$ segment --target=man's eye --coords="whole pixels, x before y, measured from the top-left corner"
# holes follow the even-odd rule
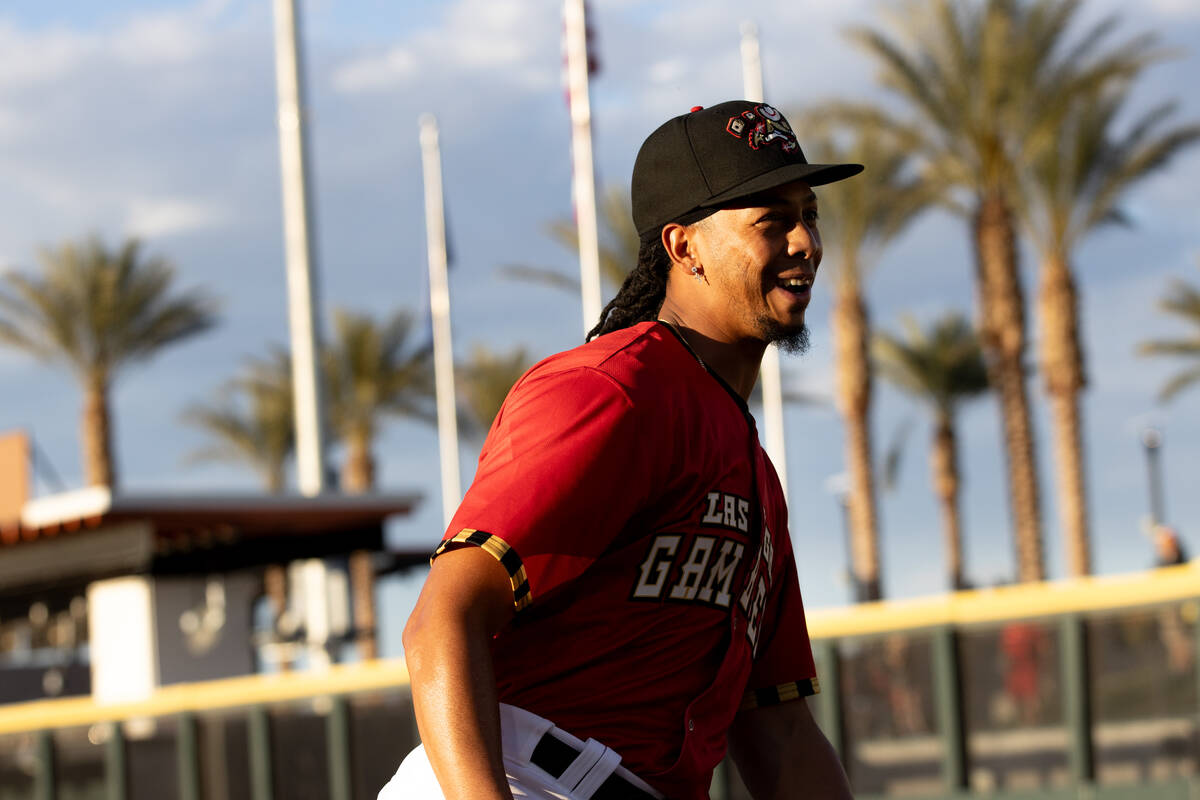
[[[815,209],[809,209],[804,214],[804,219],[808,222],[814,223],[818,221],[819,217],[819,212]]]

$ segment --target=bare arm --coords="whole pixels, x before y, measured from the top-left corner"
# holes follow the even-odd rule
[[[513,597],[508,573],[491,555],[473,546],[443,553],[434,562],[402,637],[411,681],[414,711],[427,756],[447,800],[513,800],[503,769],[499,708],[489,644],[491,638],[513,615]]]
[[[813,719],[804,699],[739,712],[729,732],[730,752],[747,787],[755,800],[781,800],[788,798],[805,797],[814,800],[851,800],[852,796],[846,776],[834,750]]]

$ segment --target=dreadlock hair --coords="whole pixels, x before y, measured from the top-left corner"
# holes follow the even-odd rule
[[[627,277],[616,295],[602,310],[598,324],[587,333],[586,342],[601,335],[626,328],[641,322],[654,320],[665,299],[668,276],[672,263],[656,230],[654,235],[642,238],[639,247],[637,264]]]

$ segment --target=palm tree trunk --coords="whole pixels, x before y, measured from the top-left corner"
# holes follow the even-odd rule
[[[271,464],[262,471],[262,475],[267,492],[271,494],[277,494],[282,492],[285,482],[285,475],[283,463]]]
[[[1080,394],[1086,384],[1079,333],[1077,289],[1066,256],[1052,255],[1042,263],[1039,303],[1042,330],[1041,343],[1041,367],[1046,389],[1050,397],[1060,519],[1067,550],[1068,571],[1071,576],[1083,576],[1091,573],[1090,541],[1081,424]]]
[[[81,428],[83,447],[85,479],[88,486],[105,486],[115,490],[116,480],[112,449],[111,416],[109,401],[108,376],[100,370],[86,376],[84,390],[84,404]]]
[[[346,493],[359,494],[371,491],[374,485],[375,462],[370,450],[370,433],[365,431],[351,431],[346,438],[346,456],[341,475],[341,487]]]
[[[872,385],[868,356],[869,320],[852,264],[842,264],[836,286],[831,320],[835,339],[838,403],[845,425],[845,454],[850,486],[847,500],[851,542],[852,568],[862,601],[874,601],[882,598],[878,523],[874,491],[873,461],[869,419]]]
[[[363,661],[378,658],[378,652],[375,605],[375,574],[370,552],[365,549],[352,552],[349,559],[349,570],[351,586],[355,635],[360,657]]]
[[[975,221],[975,232],[982,341],[988,361],[989,379],[998,394],[1001,406],[1011,511],[1014,527],[1018,579],[1023,582],[1038,581],[1045,579],[1039,496],[1032,427],[1024,375],[1025,322],[1012,211],[1003,192],[995,191],[982,197]]]
[[[375,575],[370,552],[365,549],[351,552],[349,564],[354,625],[357,646],[361,660],[370,660],[378,657],[375,599]],[[359,494],[368,492],[373,488],[375,467],[374,460],[370,450],[370,431],[356,430],[348,433],[346,440],[346,458],[341,477],[342,488],[346,493]]]
[[[957,591],[964,588],[961,522],[958,498],[960,483],[956,436],[951,415],[939,411],[936,418],[930,459],[933,487],[940,501],[947,570],[950,588]]]

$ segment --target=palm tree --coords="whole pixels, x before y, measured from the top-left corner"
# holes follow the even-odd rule
[[[632,220],[628,190],[613,187],[604,193],[598,208],[602,239],[599,249],[601,279],[613,291],[620,287],[637,262],[639,238]],[[578,295],[580,291],[580,280],[577,274],[573,275],[561,270],[513,263],[502,268],[502,272],[512,277],[534,281],[566,290]],[[576,226],[573,220],[559,219],[547,225],[547,231],[554,240],[573,253],[578,253],[578,238]]]
[[[20,349],[45,362],[68,366],[82,386],[84,395],[82,430],[85,481],[90,485],[117,487],[112,441],[111,384],[125,367],[148,359],[167,346],[209,329],[216,321],[216,301],[203,290],[175,291],[175,268],[162,257],[144,258],[138,239],[127,239],[119,248],[109,251],[99,237],[93,236],[78,243],[70,242],[40,252],[41,272],[35,276],[12,272],[0,277],[0,341]]]
[[[334,313],[334,340],[324,353],[324,372],[327,381],[331,424],[346,451],[340,478],[343,490],[352,493],[368,492],[374,487],[375,462],[371,449],[383,415],[409,417],[432,422],[433,381],[430,345],[415,345],[412,341],[413,320],[409,313],[399,310],[381,323],[366,315],[340,310]]]
[[[267,359],[250,359],[243,374],[223,386],[216,403],[191,405],[183,414],[183,421],[207,432],[214,443],[193,453],[190,459],[231,461],[250,465],[260,476],[268,492],[279,493],[284,489],[286,464],[294,448],[295,435],[290,356],[282,347],[273,346]]]
[[[883,128],[859,125],[846,132],[829,129],[815,113],[801,125],[808,133],[808,148],[815,161],[833,163],[853,162],[869,165],[866,171],[856,179],[820,188],[820,226],[831,255],[824,263],[834,263],[831,325],[834,333],[837,405],[846,429],[845,447],[849,489],[846,499],[851,541],[852,567],[861,602],[881,599],[879,540],[870,422],[872,394],[872,372],[868,354],[870,321],[863,293],[863,274],[879,249],[935,199],[926,185],[911,173],[909,156]],[[848,146],[837,145],[837,133],[850,133]]]
[[[1140,346],[1140,352],[1144,355],[1169,356],[1191,360],[1191,364],[1170,379],[1161,390],[1159,395],[1160,401],[1165,402],[1187,387],[1200,382],[1200,287],[1190,285],[1180,280],[1174,280],[1170,285],[1169,294],[1159,301],[1159,308],[1182,319],[1194,327],[1192,336],[1184,338],[1145,341]]]
[[[1141,36],[1102,50],[1117,22],[1107,17],[1076,36],[1072,30],[1080,0],[987,0],[965,3],[952,0],[920,0],[896,24],[898,37],[864,27],[850,33],[880,64],[882,83],[906,104],[910,118],[900,121],[881,111],[862,114],[897,131],[925,161],[925,179],[947,190],[946,205],[969,220],[975,252],[979,329],[991,380],[1000,401],[1020,581],[1042,580],[1045,576],[1038,484],[1025,375],[1026,324],[1016,239],[1019,168],[1046,142],[1054,139],[1073,99],[1115,80],[1130,77],[1159,57],[1151,36]]]
[[[340,481],[344,492],[359,494],[372,491],[375,481],[375,460],[371,449],[383,415],[402,416],[429,422],[436,421],[432,407],[434,391],[431,344],[412,343],[413,318],[407,311],[397,311],[381,323],[366,315],[339,310],[334,313],[334,339],[323,355],[332,426],[345,449]],[[357,644],[361,659],[370,660],[378,656],[375,604],[375,570],[369,551],[360,550],[350,553],[349,569]]]
[[[1131,94],[1131,84],[1125,81],[1094,96],[1078,96],[1059,127],[1059,135],[1030,162],[1024,208],[1029,231],[1040,255],[1039,313],[1041,324],[1040,359],[1045,388],[1050,398],[1054,449],[1058,466],[1058,504],[1067,550],[1068,572],[1075,577],[1090,574],[1091,561],[1081,429],[1080,394],[1086,385],[1086,371],[1080,337],[1077,282],[1073,273],[1072,252],[1084,236],[1101,225],[1127,222],[1117,204],[1128,189],[1162,167],[1179,151],[1200,138],[1200,124],[1163,129],[1173,111],[1171,104],[1157,107],[1137,118],[1122,136],[1114,136],[1113,129]]]
[[[958,314],[949,314],[932,323],[926,333],[912,320],[906,320],[906,332],[903,338],[883,332],[876,333],[872,341],[874,358],[882,376],[900,389],[927,405],[932,413],[934,422],[930,463],[934,490],[940,500],[949,584],[953,590],[964,588],[961,521],[958,500],[961,476],[957,455],[956,410],[963,400],[977,396],[988,389],[987,373],[979,338],[964,317]]]
[[[511,388],[532,364],[525,347],[518,347],[506,353],[496,353],[477,343],[472,349],[470,359],[459,367],[461,389],[465,402],[467,429],[477,434],[484,434],[489,430]]]

